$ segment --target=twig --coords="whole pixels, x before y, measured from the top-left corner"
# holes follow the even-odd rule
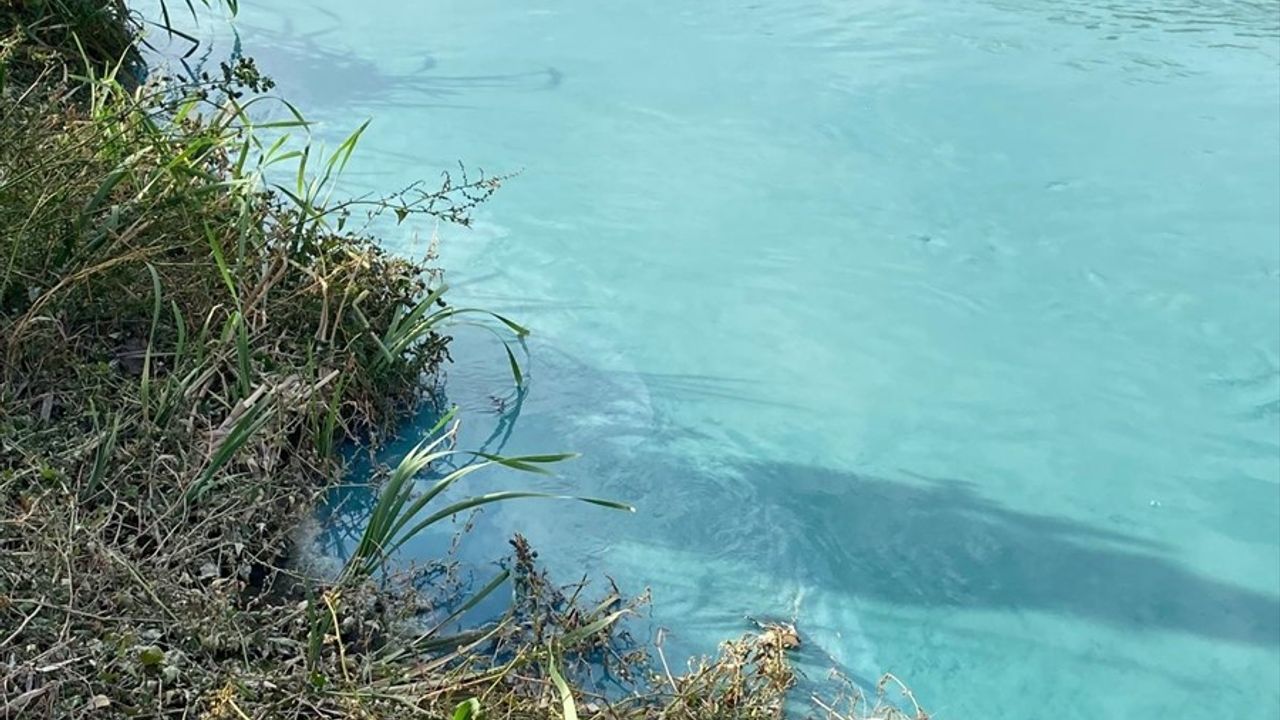
[[[321,595],[328,609],[333,622],[334,634],[339,653],[339,663],[343,676],[347,683],[352,682],[347,668],[347,664],[345,648],[341,636],[341,630],[331,592],[326,592]]]
[[[655,641],[655,648],[658,654],[667,679],[674,693],[679,694],[679,691],[669,667],[663,648],[666,633],[665,629],[659,628],[657,638]]]
[[[32,612],[24,617],[23,621],[18,626],[7,638],[0,642],[0,647],[4,647],[14,640],[26,627],[30,622],[40,611],[45,606],[39,603]]]

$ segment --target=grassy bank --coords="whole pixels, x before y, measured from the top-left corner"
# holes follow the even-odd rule
[[[458,454],[449,416],[409,457],[380,477],[381,495],[359,549],[337,578],[316,578],[295,570],[295,532],[323,494],[343,478],[342,444],[375,445],[430,394],[451,324],[475,319],[511,342],[526,331],[508,319],[452,305],[429,264],[387,254],[362,229],[381,216],[462,222],[501,185],[498,178],[457,177],[379,197],[335,199],[331,187],[357,146],[359,131],[329,153],[273,140],[284,132],[306,135],[303,116],[262,128],[249,118],[271,84],[246,60],[194,81],[153,77],[140,84],[139,24],[118,0],[0,0],[0,718],[133,717],[288,718],[775,718],[796,678],[786,655],[800,640],[789,626],[768,626],[725,645],[721,656],[680,667],[626,635],[619,622],[635,604],[611,589],[588,601],[589,591],[556,586],[537,568],[534,552],[518,537],[506,569],[478,589],[466,586],[446,562],[385,578],[384,558],[421,527],[486,504],[536,496],[527,492],[500,493],[442,504],[443,491],[476,471],[534,472],[560,457],[469,457],[423,493],[415,482],[424,470]],[[492,592],[511,592],[511,608],[500,621],[459,633],[450,628],[467,608]],[[626,688],[606,701],[593,679],[603,668]],[[811,704],[820,717],[852,717],[858,707]]]

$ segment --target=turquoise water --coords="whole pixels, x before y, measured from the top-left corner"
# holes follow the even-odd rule
[[[626,588],[654,587],[654,623],[670,628],[677,649],[702,652],[746,628],[742,615],[798,617],[810,661],[871,679],[887,669],[907,680],[939,718],[1280,718],[1280,5],[1269,1],[993,1],[605,3],[558,0],[407,3],[247,2],[237,23],[243,47],[333,139],[372,116],[350,186],[392,188],[462,162],[494,172],[522,170],[478,216],[475,228],[438,228],[455,301],[505,311],[530,325],[527,394],[514,396],[501,349],[484,333],[460,332],[446,392],[463,410],[466,443],[512,452],[575,450],[585,455],[549,482],[514,474],[478,479],[471,489],[530,485],[630,500],[636,515],[535,501],[487,511],[465,552],[479,563],[502,555],[510,532],[525,532],[564,579],[607,571]],[[410,221],[387,236],[398,250],[421,254],[435,227]]]

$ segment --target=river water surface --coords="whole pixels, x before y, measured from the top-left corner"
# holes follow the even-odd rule
[[[438,228],[454,302],[501,310],[530,325],[527,392],[515,395],[500,346],[485,333],[460,332],[445,387],[464,417],[464,443],[507,452],[574,450],[584,454],[549,481],[512,473],[477,479],[471,490],[530,485],[632,501],[636,515],[538,501],[487,511],[465,552],[481,564],[503,555],[510,532],[525,532],[563,579],[608,572],[629,590],[654,587],[654,619],[683,651],[706,651],[745,628],[743,615],[798,617],[812,660],[868,679],[892,670],[941,718],[1280,718],[1280,6],[1272,0],[1074,0],[585,2],[581,0],[365,2],[243,2],[238,42],[333,141],[372,116],[348,185],[389,189],[463,163],[492,172],[523,171],[479,212],[474,228]],[[434,227],[409,221],[386,235],[397,251],[422,253]],[[216,54],[232,46],[227,29],[206,23]]]

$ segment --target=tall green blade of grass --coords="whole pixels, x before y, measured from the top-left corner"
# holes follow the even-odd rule
[[[186,353],[187,347],[187,325],[183,314],[176,301],[170,300],[171,310],[176,336],[170,371],[163,384],[163,389],[156,403],[154,423],[157,428],[162,429],[166,427],[187,389],[201,369],[198,363],[186,375],[178,375],[179,371],[187,361]]]
[[[206,238],[209,245],[211,254],[214,260],[220,276],[230,293],[236,308],[240,309],[240,295],[234,278],[224,256],[221,244],[213,230],[207,222],[202,222]]]
[[[619,610],[581,627],[566,633],[560,639],[561,645],[571,646],[602,631],[615,623],[630,612],[626,610]]]
[[[204,470],[195,482],[188,489],[184,497],[187,502],[197,501],[206,493],[211,482],[215,476],[235,455],[247,442],[252,437],[264,427],[272,416],[274,409],[273,399],[268,396],[263,396],[234,423],[231,429],[218,445]]]
[[[153,307],[151,327],[144,356],[140,389],[140,401],[142,409],[144,422],[150,422],[152,373],[152,363],[157,331],[163,306],[162,285],[159,275],[152,263],[145,263],[152,281],[153,295]]]
[[[402,306],[396,308],[379,343],[382,354],[382,361],[389,363],[400,357],[415,343],[428,336],[436,328],[434,323],[424,322],[423,318],[447,290],[447,285],[441,285],[432,291],[415,305],[409,312],[405,313]],[[369,327],[367,319],[364,319],[365,325]]]
[[[438,311],[432,318],[435,323],[454,316],[468,314],[482,314],[497,320],[511,330],[518,337],[526,337],[529,333],[528,329],[512,320],[498,313],[480,308],[456,308],[450,307]]]
[[[548,499],[574,501],[616,510],[634,512],[634,508],[626,504],[599,498],[527,491],[502,491],[470,497],[451,504],[413,525],[398,535],[397,539],[385,548],[384,555],[390,555],[419,533],[434,524],[465,511],[488,504],[517,499]],[[482,468],[490,464],[483,463],[466,468]]]
[[[449,441],[451,434],[444,434],[429,442],[425,440],[407,454],[396,467],[380,494],[356,548],[348,562],[344,574],[366,576],[373,571],[382,554],[381,549],[389,538],[392,527],[412,491],[411,483],[416,476],[429,465],[432,459],[444,456],[435,451]],[[450,409],[425,435],[430,438],[446,426],[453,418],[457,411],[456,407]]]
[[[384,661],[391,662],[410,654],[422,655],[440,647],[457,647],[477,636],[476,630],[457,634],[441,636],[440,632],[461,617],[502,586],[511,576],[511,571],[503,570],[446,617],[438,622],[429,629],[403,645],[399,645],[383,655]]]
[[[235,311],[232,316],[235,328],[236,337],[237,375],[237,384],[239,391],[239,397],[244,398],[249,396],[252,380],[252,350],[248,335],[245,318],[240,311]]]
[[[407,454],[395,468],[383,489],[357,546],[344,569],[343,579],[365,578],[377,571],[392,553],[429,527],[462,512],[496,502],[533,498],[570,500],[618,510],[635,511],[630,505],[609,500],[530,491],[505,491],[473,496],[452,503],[416,522],[413,521],[437,497],[467,475],[489,467],[501,466],[525,472],[547,474],[542,466],[572,458],[572,454],[552,454],[505,457],[488,454],[471,453],[484,461],[465,465],[450,472],[416,498],[411,499],[416,477],[433,463],[461,453],[445,448],[445,443],[454,436],[452,431],[432,439],[454,416],[456,408],[445,415],[421,443]]]
[[[339,380],[326,407],[324,416],[320,421],[316,431],[315,442],[317,450],[321,457],[330,457],[334,450],[334,439],[336,435],[342,400],[347,380],[345,376]]]
[[[94,460],[88,481],[82,497],[89,497],[96,493],[97,489],[105,483],[107,467],[114,453],[120,426],[120,415],[116,414],[112,419],[111,426],[104,438],[99,444],[95,451]]]
[[[326,163],[323,175],[314,183],[313,196],[308,198],[308,204],[318,210],[323,210],[329,203],[336,185],[333,181],[343,173],[357,146],[361,137],[370,124],[371,120],[365,120],[359,127],[348,136],[330,156]],[[323,200],[318,199],[321,191],[325,191],[325,196]]]
[[[548,459],[537,461],[523,461],[521,459],[471,453],[486,458],[489,462],[469,464],[450,473],[436,482],[423,494],[406,507],[404,503],[412,487],[408,485],[403,486],[404,498],[395,508],[394,522],[382,532],[388,541],[400,534],[406,525],[428,504],[436,497],[467,475],[494,464],[504,464],[514,469],[541,474],[549,474],[549,472],[533,463],[553,463],[574,457],[570,454],[551,456],[537,456]],[[449,452],[427,459],[423,466],[435,460],[454,453]]]
[[[548,647],[549,657],[549,673],[553,682],[556,687],[561,699],[563,720],[578,720],[577,708],[569,686],[557,667],[554,650]]]
[[[415,345],[441,329],[445,322],[462,315],[481,314],[497,320],[520,339],[530,334],[528,329],[499,314],[477,308],[448,308],[431,312],[448,287],[441,285],[413,306],[407,313],[401,308],[397,308],[382,335],[373,337],[379,349],[379,357],[372,361],[372,367],[375,371],[385,368]],[[477,323],[467,323],[491,332],[501,341],[508,359],[513,378],[518,386],[523,386],[524,378],[520,365],[509,343],[490,326]],[[353,306],[356,316],[368,331],[373,327],[356,302]]]
[[[176,301],[171,300],[170,303],[173,317],[176,336],[175,338],[174,359],[174,363],[175,367],[182,361],[185,356],[187,337],[187,326],[182,312]]]

